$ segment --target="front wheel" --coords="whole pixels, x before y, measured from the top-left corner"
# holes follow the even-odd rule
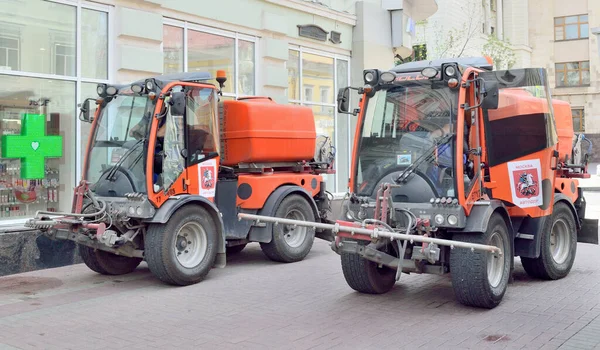
[[[568,275],[573,265],[576,254],[577,244],[576,228],[575,219],[570,209],[566,204],[559,202],[554,207],[551,219],[547,221],[541,233],[541,250],[539,258],[529,258],[521,257],[521,262],[527,274],[533,277],[548,280],[554,280],[563,278]]]
[[[341,262],[343,274],[346,281],[349,286],[356,291],[367,294],[382,294],[386,293],[392,289],[396,282],[396,270],[386,266],[379,267],[377,263],[368,260],[355,253],[351,253],[341,252]]]
[[[270,259],[274,261],[287,263],[296,262],[304,259],[310,251],[314,242],[315,232],[314,228],[290,225],[280,223],[272,226],[272,240],[268,243],[259,243],[264,254]],[[315,222],[315,216],[310,204],[302,195],[292,194],[284,198],[278,207],[274,216],[277,217],[302,221]]]
[[[127,274],[133,271],[138,267],[142,260],[141,258],[136,258],[117,255],[112,253],[82,245],[78,246],[79,253],[83,261],[91,270],[104,275],[122,275]]]
[[[455,234],[453,240],[471,243],[475,243],[496,246],[502,250],[502,255],[476,250],[472,251],[467,248],[454,248],[450,255],[450,268],[453,288],[458,301],[464,305],[491,309],[499,305],[506,291],[509,279],[512,254],[509,233],[505,222],[501,215],[494,213],[490,219],[485,234],[471,233]]]
[[[149,227],[145,239],[145,258],[152,273],[163,282],[175,285],[188,285],[197,283],[203,280],[212,267],[217,254],[218,244],[218,234],[217,227],[208,211],[199,205],[188,205],[176,211],[166,224],[156,224]]]

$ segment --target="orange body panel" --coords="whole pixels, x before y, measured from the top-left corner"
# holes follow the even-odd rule
[[[509,88],[500,90],[499,94],[498,109],[493,110],[489,110],[489,120],[492,121],[522,115],[541,113],[549,113],[549,107],[545,99],[532,96],[527,92],[521,89],[510,89]]]
[[[223,108],[221,138],[222,163],[227,166],[232,166],[242,163],[265,163],[303,161],[310,161],[314,156],[316,145],[316,135],[314,118],[312,108],[306,107],[277,104],[267,99],[252,99],[237,101],[223,101]]]
[[[579,182],[577,179],[569,178],[556,178],[555,181],[555,189],[568,197],[573,203],[577,200],[578,196],[577,190],[579,186]]]
[[[238,178],[238,187],[243,184],[248,184],[252,190],[250,197],[246,199],[242,199],[237,195],[236,204],[242,208],[247,209],[258,209],[262,208],[268,197],[279,187],[283,185],[296,185],[302,187],[313,197],[319,193],[322,179],[320,175],[314,175],[306,173],[275,173],[268,175],[253,174],[241,175]]]
[[[564,160],[566,155],[571,156],[574,136],[573,124],[571,108],[568,102],[557,100],[553,100],[553,107],[557,130],[558,138],[559,139],[558,144],[559,159]]]

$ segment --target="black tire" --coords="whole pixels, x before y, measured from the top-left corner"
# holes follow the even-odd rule
[[[226,253],[227,255],[231,255],[239,253],[245,248],[247,244],[245,243],[243,244],[232,246],[226,247]]]
[[[264,254],[270,259],[274,261],[286,263],[301,261],[307,256],[311,249],[314,241],[315,233],[315,229],[308,227],[297,227],[291,231],[299,230],[297,234],[302,231],[307,232],[300,243],[291,245],[287,243],[285,237],[290,230],[289,225],[279,224],[272,226],[272,240],[268,243],[259,243]],[[292,194],[284,198],[275,212],[275,217],[287,218],[304,221],[315,222],[315,216],[310,204],[302,195]],[[295,237],[293,231],[289,237]]]
[[[341,262],[343,274],[346,281],[349,286],[356,291],[367,294],[382,294],[386,293],[392,289],[396,282],[395,277],[397,271],[386,266],[378,267],[377,263],[368,260],[355,253],[351,253],[341,252]]]
[[[213,219],[206,209],[198,205],[186,205],[175,212],[166,224],[155,224],[150,226],[145,237],[145,258],[152,273],[162,281],[168,284],[184,286],[197,283],[203,280],[213,266],[217,254],[219,234]],[[199,248],[204,254],[199,262],[190,262],[191,266],[186,266],[179,260],[178,256],[183,257],[182,253],[194,255],[188,244],[194,247],[205,245],[204,249]],[[192,238],[195,234],[193,228],[200,232],[196,239]]]
[[[563,278],[568,275],[573,265],[575,259],[577,247],[577,231],[575,219],[569,207],[565,203],[558,202],[555,206],[550,220],[547,220],[542,231],[540,255],[538,258],[530,258],[520,257],[524,270],[532,277],[547,280],[555,280]],[[564,229],[567,236],[563,242],[569,245],[563,249],[564,255],[559,257],[558,263],[552,253],[553,247],[552,243],[558,238],[552,235],[555,229],[560,230]]]
[[[143,260],[142,258],[134,258],[116,255],[112,253],[92,248],[82,245],[78,245],[78,250],[81,257],[84,262],[91,270],[104,275],[122,275],[127,274],[135,270]]]
[[[510,238],[506,224],[500,214],[494,213],[489,220],[486,232],[482,234],[470,233],[454,234],[453,240],[471,243],[502,246],[503,256],[494,255],[488,252],[455,247],[450,253],[450,268],[452,283],[456,298],[462,305],[491,309],[499,305],[504,296],[509,282],[512,254]],[[498,273],[502,274],[492,282],[488,278],[488,256],[492,256],[500,262]],[[492,237],[499,239],[496,245],[492,241]]]

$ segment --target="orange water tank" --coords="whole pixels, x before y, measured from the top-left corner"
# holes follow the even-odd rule
[[[316,133],[314,117],[311,108],[300,106],[278,104],[267,98],[254,98],[234,101],[230,100],[223,101],[220,109],[221,131],[221,161],[223,165],[234,166],[240,163],[263,163],[309,161],[314,157],[316,145]]]

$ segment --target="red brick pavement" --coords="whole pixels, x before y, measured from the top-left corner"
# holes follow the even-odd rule
[[[166,348],[193,349],[436,349],[555,349],[562,346],[568,349],[593,348],[597,339],[592,335],[600,333],[600,246],[580,245],[572,273],[563,280],[546,282],[530,280],[516,260],[515,282],[511,284],[501,305],[491,311],[465,307],[455,301],[449,276],[405,275],[392,291],[386,295],[372,296],[355,293],[344,281],[338,257],[325,242],[318,240],[306,260],[293,264],[280,264],[267,261],[257,245],[250,245],[239,255],[230,257],[227,268],[211,271],[207,280],[194,286],[174,287],[163,285],[151,275],[144,264],[132,275],[113,277],[100,276],[79,265],[0,278],[0,349],[161,349]]]

